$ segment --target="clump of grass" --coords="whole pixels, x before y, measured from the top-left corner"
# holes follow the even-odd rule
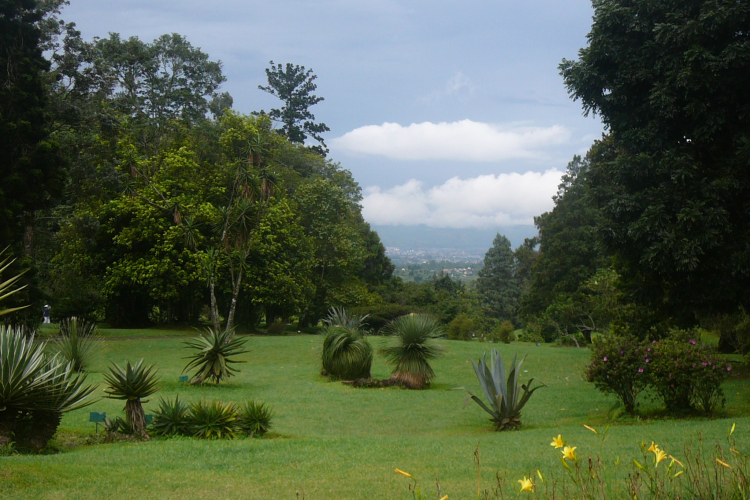
[[[150,428],[153,434],[160,436],[183,435],[189,435],[189,429],[188,414],[189,408],[188,404],[180,400],[178,395],[173,400],[168,398],[164,399],[160,398],[159,406],[154,412],[153,421]]]
[[[272,426],[271,421],[273,417],[273,412],[267,404],[260,402],[250,401],[241,406],[238,413],[238,428],[243,432],[251,436],[262,436],[268,432]]]
[[[101,336],[97,328],[96,323],[87,321],[85,319],[74,317],[61,320],[59,334],[53,341],[57,351],[65,361],[72,364],[72,368],[78,372],[85,371],[90,364],[91,355],[96,347]]]
[[[238,410],[236,405],[230,402],[226,403],[222,401],[207,401],[203,400],[191,404],[188,414],[188,425],[191,435],[199,438],[208,439],[234,438],[238,427]]]
[[[364,336],[364,317],[349,314],[343,309],[334,308],[329,315],[321,359],[324,372],[333,380],[345,380],[366,379],[370,378],[370,374],[373,356],[373,348]]]
[[[414,389],[423,389],[436,376],[429,362],[442,354],[443,348],[435,344],[434,340],[443,334],[442,328],[434,318],[423,314],[413,314],[396,319],[386,327],[386,332],[391,335],[392,344],[381,349],[380,352],[394,368],[391,377],[395,382],[407,388]]]

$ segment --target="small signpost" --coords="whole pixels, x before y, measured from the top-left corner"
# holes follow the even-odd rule
[[[179,378],[179,382],[182,383],[188,383],[189,379],[189,377],[187,376],[180,376]]]
[[[96,432],[98,435],[98,427],[99,423],[104,424],[106,420],[106,412],[90,412],[90,415],[89,422],[94,422],[96,425]]]

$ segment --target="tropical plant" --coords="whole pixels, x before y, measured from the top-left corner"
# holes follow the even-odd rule
[[[25,271],[4,281],[0,281],[0,301],[1,301],[27,287],[26,285],[13,289],[13,288],[16,283],[25,272]],[[5,247],[0,253],[0,277],[4,271],[16,261],[9,256],[3,256],[9,247]],[[16,307],[14,308],[0,309],[0,316],[6,315],[30,306],[26,305],[26,306]]]
[[[393,345],[384,347],[379,352],[395,367],[390,378],[397,383],[411,389],[423,389],[436,376],[428,361],[434,359],[441,355],[443,348],[435,344],[434,340],[442,335],[442,329],[436,320],[428,315],[420,314],[413,314],[396,319],[386,327],[386,332],[393,338]]]
[[[247,352],[243,347],[247,339],[236,337],[231,330],[219,331],[208,327],[205,333],[184,343],[188,348],[197,351],[184,359],[190,360],[184,369],[182,373],[194,369],[198,369],[192,378],[191,384],[199,384],[208,379],[212,379],[218,384],[223,379],[227,379],[239,371],[230,365],[244,362],[236,360],[236,357]]]
[[[153,433],[160,436],[181,435],[189,435],[189,429],[188,416],[189,406],[183,401],[179,400],[179,396],[175,396],[174,400],[160,398],[159,407],[154,411],[152,424],[150,428]]]
[[[57,351],[63,359],[72,364],[74,370],[79,372],[84,371],[89,362],[91,353],[97,345],[100,335],[95,323],[87,321],[81,318],[71,317],[61,321],[59,334],[54,340]]]
[[[20,447],[36,451],[41,450],[54,435],[60,422],[63,413],[83,407],[91,403],[86,399],[96,388],[85,384],[86,375],[75,374],[71,364],[66,363],[57,356],[48,356],[44,354],[45,343],[35,344],[33,337],[27,338],[21,330],[0,325],[0,446],[5,446],[14,438]]]
[[[124,409],[127,421],[135,434],[148,438],[145,428],[145,415],[142,404],[148,401],[141,401],[145,398],[155,393],[158,389],[157,384],[159,380],[154,370],[154,364],[145,367],[142,359],[133,366],[128,360],[124,369],[115,363],[109,369],[109,373],[105,373],[104,378],[109,385],[105,392],[110,399],[118,399],[127,401]]]
[[[221,401],[199,401],[191,404],[188,414],[188,423],[191,434],[196,437],[208,439],[234,438],[238,425],[238,417],[237,406],[233,403],[225,403]]]
[[[547,385],[543,384],[531,389],[533,378],[519,387],[518,378],[524,358],[516,364],[516,355],[514,355],[512,366],[506,381],[506,376],[504,364],[497,350],[493,349],[491,354],[490,365],[486,363],[486,351],[477,365],[472,358],[472,364],[483,391],[489,402],[489,406],[463,386],[463,388],[469,395],[466,400],[466,405],[470,399],[475,401],[482,409],[489,413],[497,431],[508,429],[513,430],[520,426],[521,411],[532,395],[536,390]]]
[[[322,353],[322,363],[324,372],[333,380],[353,380],[361,378],[370,378],[370,371],[372,363],[373,351],[372,347],[365,337],[363,331],[364,317],[359,316],[348,313],[343,309],[332,308],[326,321],[327,326]]]
[[[269,406],[264,403],[252,401],[246,403],[239,408],[238,421],[238,428],[242,431],[251,436],[261,436],[267,433],[272,426],[271,421],[274,415]]]

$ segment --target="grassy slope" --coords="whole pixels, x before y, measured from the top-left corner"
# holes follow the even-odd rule
[[[158,364],[162,378],[160,397],[178,394],[184,399],[215,398],[240,402],[250,398],[268,402],[276,412],[274,433],[266,438],[208,442],[190,439],[155,440],[151,442],[78,446],[57,455],[0,457],[0,498],[196,498],[293,499],[297,490],[308,499],[408,498],[406,479],[393,473],[396,467],[410,472],[430,483],[436,474],[450,499],[469,498],[476,489],[476,470],[471,456],[479,443],[486,486],[497,470],[506,471],[512,481],[538,467],[544,471],[560,469],[557,453],[548,446],[552,436],[559,433],[585,453],[598,450],[598,439],[581,424],[601,425],[612,402],[580,378],[589,351],[524,345],[500,346],[502,355],[528,354],[524,375],[541,379],[550,386],[537,392],[526,408],[520,432],[491,433],[486,416],[474,403],[461,409],[465,393],[450,390],[461,385],[480,391],[468,358],[479,356],[487,344],[445,341],[449,351],[433,365],[439,377],[428,391],[408,391],[396,388],[355,390],[338,383],[329,383],[318,375],[321,336],[296,336],[292,337],[252,337],[247,344],[250,350],[240,375],[219,387],[190,387],[177,383],[185,355],[179,339],[153,339],[104,342],[96,358],[91,379],[100,383],[102,370],[109,361],[145,359]],[[750,442],[750,401],[747,381],[734,379],[727,386],[727,408],[721,419],[631,421],[614,427],[605,446],[614,454],[638,457],[638,441],[655,439],[672,454],[700,430],[706,440],[722,439],[732,422],[738,422],[738,442]],[[110,415],[120,415],[121,401],[100,400],[90,407],[65,416],[59,441],[80,441],[80,435],[93,433],[93,424],[88,424],[88,411],[105,411]],[[386,378],[389,372],[382,359],[376,356],[372,376]],[[145,408],[154,407],[154,399]]]

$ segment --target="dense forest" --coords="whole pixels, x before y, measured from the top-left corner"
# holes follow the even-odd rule
[[[605,133],[584,157],[574,156],[554,198],[554,209],[535,218],[539,234],[514,250],[506,237],[498,234],[471,284],[438,273],[423,282],[405,282],[397,276],[381,242],[361,215],[361,190],[349,171],[330,158],[322,135],[329,127],[316,121],[311,109],[319,101],[313,71],[297,65],[269,63],[268,84],[258,89],[279,98],[279,109],[238,112],[223,85],[222,65],[178,34],[166,34],[151,42],[113,33],[106,38],[85,40],[73,24],[60,20],[63,1],[2,0],[2,84],[0,88],[0,173],[0,245],[16,258],[4,276],[23,273],[25,288],[8,299],[9,306],[32,304],[5,319],[35,326],[45,303],[51,306],[53,320],[77,315],[119,326],[207,322],[218,328],[255,329],[260,323],[295,322],[302,328],[316,325],[332,307],[345,307],[367,315],[374,331],[396,317],[413,312],[432,312],[454,338],[485,337],[509,322],[533,341],[590,342],[595,332],[611,331],[643,337],[699,326],[720,331],[724,351],[747,350],[750,322],[745,312],[750,300],[750,192],[748,133],[748,7],[742,3],[718,3],[707,15],[700,2],[597,8],[589,43],[576,61],[564,60],[559,68],[570,95],[604,122]]]

